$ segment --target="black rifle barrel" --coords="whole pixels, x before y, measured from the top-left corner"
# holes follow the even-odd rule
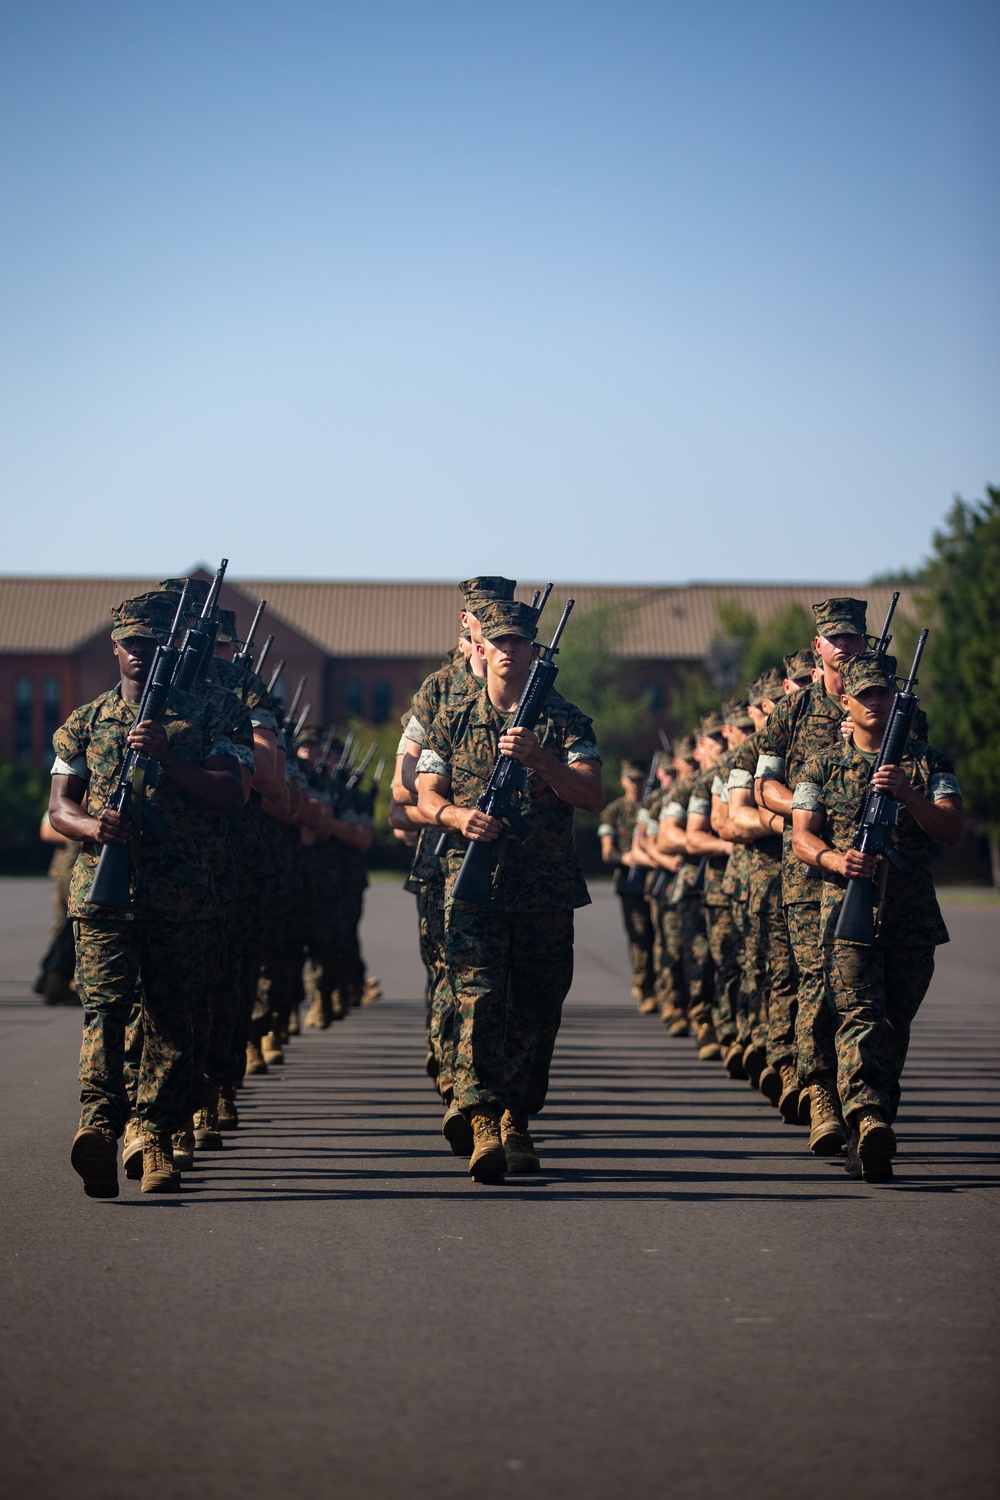
[[[267,689],[269,693],[273,693],[275,689],[277,682],[286,664],[286,660],[282,658],[277,663],[267,685]]]
[[[295,739],[299,736],[303,727],[308,720],[308,716],[312,706],[308,700],[303,707],[298,720],[295,725],[294,732]]]
[[[241,648],[234,656],[234,660],[239,661],[247,660],[250,654],[260,620],[266,607],[266,599],[261,599],[259,603],[249,631]]]
[[[299,680],[296,690],[285,717],[285,725],[286,729],[290,729],[295,723],[295,716],[308,678],[304,674]]]
[[[266,639],[260,653],[259,659],[253,664],[252,668],[259,677],[274,640],[273,634],[269,634]]]

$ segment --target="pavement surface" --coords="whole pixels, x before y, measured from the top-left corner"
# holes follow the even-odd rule
[[[20,1500],[298,1500],[298,1496],[417,1500],[578,1500],[796,1496],[803,1500],[916,1500],[998,1494],[997,1256],[1000,904],[948,902],[951,937],[916,1028],[907,1072],[894,1186],[869,1189],[806,1151],[805,1138],[752,1093],[630,1008],[616,903],[605,886],[578,919],[577,976],[559,1041],[551,1100],[536,1129],[544,1173],[494,1189],[472,1185],[438,1133],[440,1110],[422,1069],[421,986],[412,899],[392,883],[370,891],[363,940],[387,998],[328,1030],[293,1041],[286,1066],[250,1083],[241,1095],[242,1127],[220,1155],[202,1156],[179,1197],[144,1198],[126,1181],[116,1202],[87,1201],[70,1166],[80,1011],[46,1008],[29,992],[50,915],[46,881],[0,880],[0,1063],[4,1109],[0,1494]]]

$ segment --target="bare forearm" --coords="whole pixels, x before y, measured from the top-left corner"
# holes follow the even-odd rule
[[[755,781],[755,792],[758,805],[776,813],[780,813],[787,819],[791,819],[793,794],[784,784],[772,777]]]
[[[604,788],[599,772],[591,762],[577,761],[570,765],[542,750],[530,768],[568,805],[592,812],[599,812],[604,802]]]

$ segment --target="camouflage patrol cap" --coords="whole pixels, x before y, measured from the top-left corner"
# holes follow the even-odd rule
[[[748,688],[749,703],[758,708],[765,697],[774,703],[784,696],[783,680],[785,675],[777,668],[769,668],[762,673]]]
[[[517,582],[500,576],[478,576],[464,581],[458,585],[464,597],[466,608],[472,609],[478,616],[478,609],[473,607],[492,601],[513,601]]]
[[[459,631],[460,638],[471,642],[471,632],[469,628],[464,627]]]
[[[297,736],[297,745],[306,746],[315,744],[320,745],[325,741],[325,734],[321,725],[314,723],[309,723],[304,726]]]
[[[698,732],[699,737],[714,736],[721,736],[723,725],[726,721],[719,712],[713,712],[706,715],[701,719]]]
[[[689,736],[684,736],[679,740],[675,746],[675,758],[689,762],[693,760],[695,745],[695,741],[693,737]]]
[[[656,753],[655,762],[656,771],[672,769],[674,754],[661,749]]]
[[[206,602],[211,585],[204,579],[192,578],[188,579],[180,578],[178,579],[167,579],[160,582],[158,586],[158,591],[166,591],[178,598],[187,584],[187,604],[190,612],[200,611]]]
[[[790,680],[797,681],[803,678],[811,678],[812,671],[816,664],[816,653],[811,647],[807,647],[783,657],[784,677]]]
[[[217,642],[233,642],[236,638],[236,618],[235,611],[221,608],[218,612],[219,622],[217,636]]]
[[[113,624],[111,635],[114,641],[136,638],[152,639],[160,643],[165,641],[173,623],[177,600],[156,591],[124,601],[111,609]]]
[[[619,772],[620,777],[631,780],[645,781],[646,775],[645,769],[634,761],[630,759],[625,759],[620,764]]]
[[[748,712],[746,700],[732,699],[723,706],[722,719],[724,724],[744,730],[753,730],[754,724]]]
[[[484,639],[495,640],[508,635],[518,636],[533,641],[537,634],[537,611],[521,601],[511,599],[484,602],[477,613]]]
[[[867,688],[875,687],[895,689],[895,658],[870,651],[866,651],[856,656],[846,659],[839,668],[846,695],[855,698]]]
[[[866,635],[867,627],[866,613],[867,609],[867,601],[846,597],[844,598],[832,598],[812,606],[816,622],[816,634],[829,639],[838,635]]]

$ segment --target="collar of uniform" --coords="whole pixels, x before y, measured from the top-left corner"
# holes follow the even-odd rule
[[[133,727],[138,705],[126,706],[122,697],[120,683],[109,691],[100,715],[105,720]],[[174,719],[182,716],[175,706],[172,695],[160,715],[160,719]]]
[[[504,723],[505,717],[492,703],[489,697],[485,678],[483,680],[482,687],[472,700],[472,707],[470,715],[470,723],[487,727],[498,727]]]

